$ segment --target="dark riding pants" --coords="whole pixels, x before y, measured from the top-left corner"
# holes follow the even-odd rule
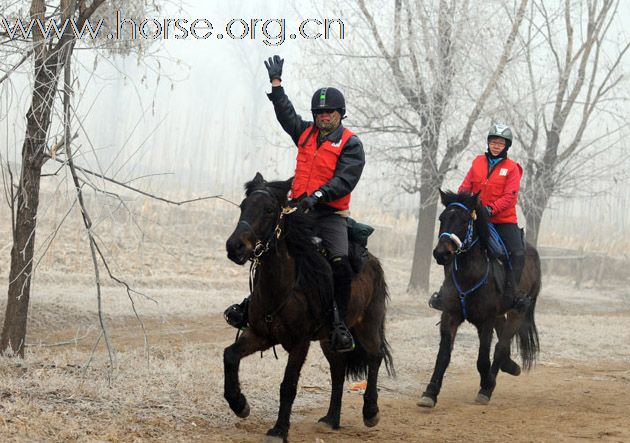
[[[333,212],[316,209],[313,213],[314,223],[313,223],[315,234],[322,239],[323,245],[329,253],[329,258],[342,257],[348,257],[348,234],[347,219]]]
[[[525,246],[522,237],[522,233],[517,224],[496,224],[494,225],[506,246],[510,255],[510,260],[512,264],[512,268],[516,284],[520,283],[520,278],[523,270],[525,259]]]
[[[347,219],[333,212],[322,210],[315,210],[313,214],[314,220],[314,230],[316,235],[322,239],[322,243],[328,252],[333,275],[334,287],[334,295],[338,310],[341,319],[344,320],[347,313],[347,308],[350,297],[353,272],[348,257],[348,242]]]

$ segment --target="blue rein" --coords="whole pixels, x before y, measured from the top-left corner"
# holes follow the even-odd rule
[[[458,247],[455,252],[456,254],[453,265],[451,269],[451,274],[454,285],[458,293],[459,297],[462,315],[464,320],[468,319],[468,314],[466,304],[466,298],[482,286],[486,284],[488,280],[490,266],[488,257],[486,255],[486,270],[484,276],[470,288],[464,291],[458,281],[456,276],[456,272],[458,267],[457,260],[457,256],[470,250],[478,241],[478,237],[473,239],[474,232],[473,217],[468,207],[463,204],[458,202],[448,204],[447,207],[455,206],[464,209],[470,216],[465,237],[462,242],[455,234],[445,232],[440,234],[438,238],[446,237],[455,243]]]

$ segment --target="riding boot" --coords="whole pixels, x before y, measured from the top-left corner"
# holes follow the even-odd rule
[[[428,303],[430,307],[439,311],[443,311],[444,308],[443,303],[442,286],[438,291],[433,293],[430,297]]]
[[[333,272],[334,288],[333,313],[332,317],[331,344],[332,349],[337,352],[348,352],[354,350],[355,344],[352,335],[346,325],[345,322],[348,310],[348,305],[351,294],[352,270],[349,261],[347,257],[334,257],[331,263]]]
[[[238,329],[245,329],[248,325],[248,311],[250,299],[250,296],[247,296],[240,304],[236,304],[229,306],[224,312],[224,317],[226,321],[229,325],[234,327]]]
[[[525,262],[525,256],[520,254],[511,256],[511,270],[508,270],[506,289],[504,293],[505,306],[522,314],[526,312],[531,304],[531,300],[523,291],[519,289],[519,286]]]

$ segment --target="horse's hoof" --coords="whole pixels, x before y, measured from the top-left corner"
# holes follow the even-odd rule
[[[336,430],[339,429],[339,422],[336,421],[327,416],[323,416],[325,417],[321,417],[318,421],[318,425],[324,427],[328,429]]]
[[[271,428],[267,433],[263,439],[263,443],[283,443],[288,441],[286,436],[282,431],[275,428]]]
[[[235,414],[240,418],[246,418],[249,416],[250,412],[250,407],[248,403],[246,401],[245,405],[240,412],[236,412],[235,410]]]
[[[475,403],[482,405],[488,405],[490,400],[490,399],[487,395],[480,393],[479,392],[475,400]]]
[[[364,417],[363,421],[365,426],[370,428],[375,426],[379,423],[380,419],[380,414],[377,412],[372,418],[368,418],[370,419]]]
[[[521,374],[521,368],[517,363],[510,359],[503,363],[501,367],[501,371],[511,375],[513,376],[517,376]]]
[[[273,436],[267,435],[263,437],[262,443],[283,443],[288,441],[287,439],[277,436]]]
[[[425,396],[423,396],[417,403],[418,406],[428,408],[434,408],[436,403],[432,398]]]

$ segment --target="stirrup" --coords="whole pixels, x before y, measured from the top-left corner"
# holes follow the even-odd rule
[[[335,322],[332,326],[330,337],[331,347],[333,351],[341,353],[353,351],[355,348],[355,343],[352,335],[346,325],[342,322]]]
[[[526,297],[523,293],[513,296],[513,304],[511,309],[515,310],[517,313],[522,314],[526,313],[529,309],[532,303],[532,298]]]
[[[443,302],[442,295],[438,292],[434,292],[430,297],[428,301],[428,303],[430,307],[439,311],[443,311],[444,305],[443,307]]]
[[[248,310],[249,298],[247,297],[239,304],[234,304],[227,308],[224,312],[224,318],[227,323],[231,326],[241,330],[247,328],[248,324]]]
[[[505,305],[509,308],[507,309],[513,310],[519,314],[523,314],[527,312],[532,302],[531,298],[527,297],[523,291],[517,291],[509,290],[504,294],[505,300]]]

